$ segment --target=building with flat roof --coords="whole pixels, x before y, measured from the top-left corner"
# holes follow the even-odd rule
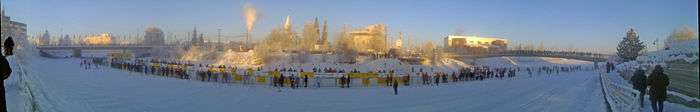
[[[141,43],[145,45],[149,45],[160,46],[165,45],[165,39],[163,31],[159,28],[154,26],[150,26],[146,28],[143,43]]]
[[[370,25],[365,28],[359,29],[354,30],[349,33],[353,41],[353,46],[357,47],[355,49],[362,52],[383,52],[387,50],[386,43],[387,39],[386,34],[386,27],[382,24],[372,24],[374,25]]]
[[[505,50],[507,49],[508,41],[507,39],[497,38],[484,37],[472,36],[466,36],[450,35],[444,38],[444,47],[450,49],[454,49],[475,48],[480,48],[496,50]]]
[[[26,38],[27,36],[27,25],[23,23],[15,21],[12,21],[10,17],[5,15],[5,11],[3,7],[0,12],[0,22],[2,37],[3,40],[8,37],[19,38]]]

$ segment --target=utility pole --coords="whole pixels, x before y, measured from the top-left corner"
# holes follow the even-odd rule
[[[218,38],[217,43],[221,43],[221,32],[222,30],[220,25],[219,28],[216,30],[218,31],[217,38]]]

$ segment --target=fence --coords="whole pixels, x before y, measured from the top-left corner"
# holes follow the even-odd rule
[[[603,73],[600,74],[601,83],[603,90],[606,102],[607,102],[610,109],[614,112],[624,112],[641,111],[640,105],[639,102],[639,92],[633,89],[626,86],[620,85],[614,82],[609,79],[607,74]]]

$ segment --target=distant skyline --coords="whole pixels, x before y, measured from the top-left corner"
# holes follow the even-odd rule
[[[199,32],[203,32],[210,41],[216,41],[217,29],[222,29],[222,34],[228,36],[221,40],[243,40],[231,36],[240,36],[245,34],[245,20],[242,13],[243,4],[248,2],[256,7],[260,16],[253,29],[254,41],[265,37],[269,31],[276,27],[280,27],[285,17],[290,14],[294,30],[301,32],[303,23],[311,21],[316,17],[328,21],[331,38],[335,35],[344,24],[354,28],[362,28],[371,24],[383,23],[387,25],[390,37],[396,37],[400,31],[413,40],[422,42],[431,41],[442,44],[442,38],[460,29],[467,35],[504,38],[509,39],[511,44],[531,41],[536,47],[542,41],[547,47],[570,48],[602,48],[613,50],[629,28],[635,28],[642,40],[650,42],[658,38],[661,42],[675,29],[686,25],[698,32],[698,0],[581,0],[544,0],[522,1],[496,0],[454,0],[436,1],[414,0],[348,0],[344,1],[314,0],[289,1],[267,0],[263,1],[247,0],[118,0],[2,0],[2,6],[6,9],[6,14],[14,20],[28,24],[28,35],[33,36],[48,29],[53,35],[62,34],[81,34],[110,32],[116,35],[142,34],[145,27],[151,25],[159,27],[165,31],[166,36],[177,35],[177,40],[190,40],[184,36],[196,26]]]

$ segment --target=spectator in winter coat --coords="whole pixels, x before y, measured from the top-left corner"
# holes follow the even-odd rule
[[[345,76],[341,76],[339,79],[341,89],[342,88],[344,88],[346,83],[344,82],[346,81]]]
[[[439,75],[435,75],[434,77],[436,86],[439,86],[440,80],[440,76]]]
[[[296,86],[296,81],[295,80],[296,78],[293,73],[292,76],[289,77],[289,78],[291,82],[290,81],[291,85],[290,83],[290,88],[293,88],[293,90]]]
[[[319,88],[321,87],[321,78],[317,76],[318,77],[313,77],[316,79],[314,80],[316,83],[316,87]]]
[[[0,54],[0,100],[0,108],[2,112],[7,112],[6,100],[5,95],[4,80],[8,79],[10,76],[12,72],[8,61],[5,56],[9,56],[13,54],[12,48],[13,50],[14,46],[14,43],[10,36],[8,37],[3,46],[5,55]]]
[[[667,75],[665,74],[661,65],[655,65],[654,69],[648,78],[647,84],[650,86],[650,98],[652,106],[652,109],[656,112],[662,112],[663,110],[663,101],[665,101],[666,97],[666,93],[667,87],[669,84],[669,79]]]
[[[13,51],[15,44],[12,38],[13,37],[8,37],[4,42],[3,46],[4,48],[4,52],[6,56],[8,56],[13,55]]]
[[[281,74],[278,80],[278,82],[280,87],[284,87],[284,82],[285,84],[284,80],[285,82],[285,78],[284,74]]]
[[[305,89],[307,86],[308,88],[308,75],[304,75],[303,81]]]
[[[647,78],[644,73],[644,70],[640,68],[639,69],[635,71],[633,76],[631,80],[633,85],[634,89],[639,91],[640,94],[638,95],[639,97],[640,105],[643,109],[644,96],[646,92],[647,86],[647,81],[646,83]]]
[[[397,92],[398,85],[398,81],[393,81],[393,86],[394,94],[397,95],[398,95],[398,90]]]
[[[346,82],[346,88],[350,88],[351,81],[351,77],[348,75],[345,82]]]

